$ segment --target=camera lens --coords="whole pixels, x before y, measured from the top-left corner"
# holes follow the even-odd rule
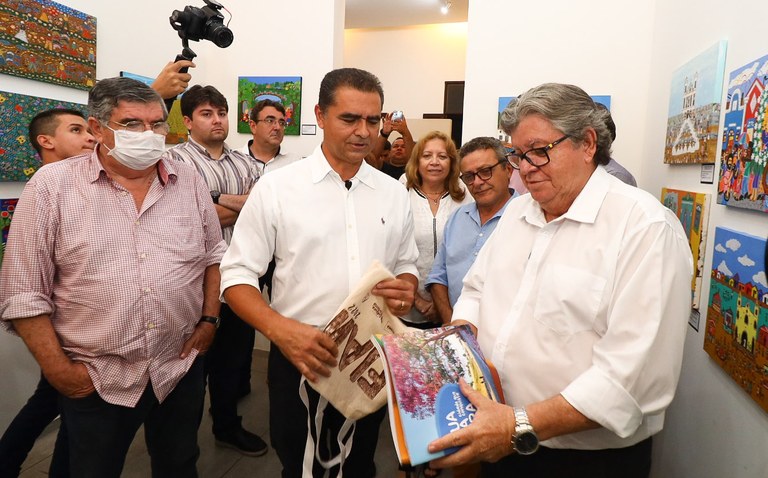
[[[232,44],[233,40],[233,34],[231,30],[225,26],[220,24],[208,29],[208,35],[205,37],[216,45],[221,48],[225,48]]]

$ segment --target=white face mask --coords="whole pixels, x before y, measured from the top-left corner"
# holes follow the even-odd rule
[[[157,134],[150,130],[139,133],[123,130],[112,130],[114,133],[115,147],[107,153],[113,157],[124,166],[134,170],[143,170],[152,166],[158,162],[165,151],[165,136]]]

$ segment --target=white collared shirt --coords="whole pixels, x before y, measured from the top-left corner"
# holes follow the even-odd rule
[[[319,145],[309,157],[266,175],[256,184],[240,214],[231,244],[221,264],[221,290],[241,283],[258,287],[258,278],[265,273],[273,254],[276,262],[273,283],[272,308],[281,314],[307,324],[322,327],[331,319],[336,310],[374,260],[379,260],[394,274],[410,273],[418,276],[415,264],[418,254],[413,233],[413,224],[407,191],[396,181],[363,162],[348,190],[338,174],[331,168]]]
[[[254,160],[261,176],[262,175],[271,172],[286,166],[302,159],[300,155],[292,153],[282,153],[282,149],[278,149],[277,155],[265,162],[260,159],[255,157],[251,152],[250,147],[253,143],[253,140],[249,140],[245,145],[237,150],[237,151]]]
[[[543,443],[552,448],[598,449],[626,447],[642,440],[662,429],[664,412],[674,396],[681,365],[684,339],[691,302],[692,257],[685,233],[678,219],[652,195],[622,183],[598,167],[567,213],[547,224],[540,206],[529,194],[509,203],[503,217],[464,280],[464,289],[454,309],[453,319],[465,319],[477,326],[480,346],[499,371],[508,405],[523,406],[561,394],[572,406],[605,428],[556,437]]]

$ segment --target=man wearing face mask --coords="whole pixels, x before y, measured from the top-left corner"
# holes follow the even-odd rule
[[[172,158],[195,167],[207,185],[216,208],[225,241],[230,242],[235,222],[250,190],[259,178],[259,171],[257,161],[236,150],[232,150],[225,142],[229,131],[227,99],[213,86],[194,85],[182,97],[180,105],[185,124],[190,133],[189,141],[168,150]],[[243,454],[251,456],[262,456],[268,451],[267,444],[257,435],[243,428],[242,420],[237,411],[237,400],[250,391],[250,372],[255,336],[254,329],[240,320],[225,303],[221,305],[222,324],[206,361],[206,367],[211,404],[210,410],[213,421],[212,429],[217,445],[234,449]]]
[[[143,424],[154,476],[197,476],[197,430],[204,396],[203,363],[198,357],[209,349],[218,321],[218,265],[225,247],[207,186],[192,167],[163,158],[167,114],[161,97],[146,85],[129,78],[102,79],[89,93],[89,126],[98,144],[94,152],[49,165],[35,174],[22,193],[9,236],[0,281],[0,318],[4,327],[22,337],[51,385],[62,394],[62,418],[69,435],[71,476],[119,478],[131,440]]]

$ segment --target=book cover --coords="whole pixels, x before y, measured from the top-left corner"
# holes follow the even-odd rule
[[[495,368],[484,357],[473,333],[468,325],[421,330],[412,329],[403,334],[375,335],[373,340],[385,364],[390,422],[396,450],[401,464],[418,465],[457,451],[453,449],[434,454],[427,452],[428,444],[438,438],[465,427],[472,422],[476,410],[460,390],[458,383],[461,377],[471,386],[490,399],[503,403],[503,392]]]

